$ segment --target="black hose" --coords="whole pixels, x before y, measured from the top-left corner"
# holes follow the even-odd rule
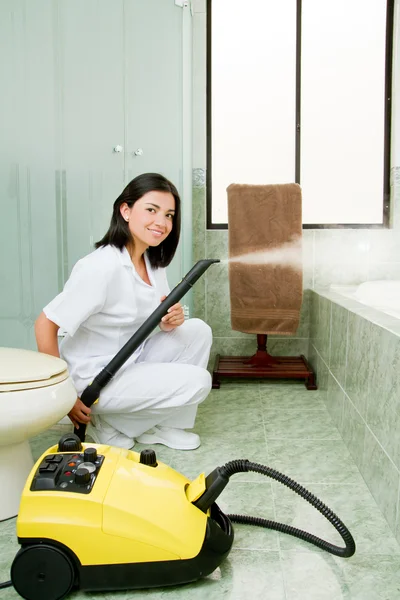
[[[12,581],[10,581],[12,580],[0,583],[0,589],[4,589],[12,586]]]
[[[355,553],[356,547],[355,542],[350,532],[336,514],[309,491],[285,475],[267,466],[251,462],[247,460],[235,460],[227,463],[220,468],[221,475],[228,478],[235,473],[253,471],[272,478],[290,488],[317,509],[335,528],[342,538],[345,544],[345,548],[337,546],[303,530],[287,525],[265,519],[241,515],[235,515],[229,514],[228,516],[232,522],[260,526],[275,530],[292,535],[312,544],[334,555],[345,558],[351,557]]]

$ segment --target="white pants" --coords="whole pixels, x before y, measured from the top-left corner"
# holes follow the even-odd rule
[[[101,416],[101,420],[129,438],[137,437],[155,425],[161,424],[165,426],[186,429],[194,426],[198,404],[206,398],[211,389],[211,376],[206,369],[212,341],[211,327],[199,319],[190,319],[171,332],[159,332],[146,340],[144,347],[137,361],[120,370],[101,392],[99,402],[91,408],[93,413]]]

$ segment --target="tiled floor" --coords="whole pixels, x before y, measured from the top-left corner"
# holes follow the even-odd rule
[[[233,550],[223,564],[210,577],[191,585],[155,590],[97,593],[75,592],[69,596],[74,600],[142,600],[220,599],[248,600],[395,600],[400,598],[400,548],[359,473],[329,416],[318,392],[307,391],[301,383],[223,383],[220,390],[213,391],[199,410],[196,428],[202,439],[202,446],[194,452],[179,452],[155,445],[159,459],[192,478],[232,459],[245,458],[268,465],[290,476],[315,494],[341,518],[353,534],[357,545],[357,553],[351,559],[340,559],[295,538],[268,530],[236,525]],[[234,475],[218,502],[225,512],[249,514],[284,522],[306,530],[341,545],[340,537],[328,522],[304,500],[283,486],[255,473]],[[9,567],[17,550],[14,519],[0,524],[0,582],[9,578]],[[53,430],[33,440],[32,444],[35,457],[58,440],[59,432]],[[12,588],[0,590],[0,600],[14,600],[19,597]]]

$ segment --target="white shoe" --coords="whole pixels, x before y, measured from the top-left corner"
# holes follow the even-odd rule
[[[199,447],[201,443],[198,435],[194,433],[188,432],[182,429],[159,426],[155,426],[150,430],[137,437],[136,441],[142,444],[163,444],[170,448],[180,450],[193,450]]]
[[[120,447],[127,449],[131,449],[134,445],[134,440],[104,422],[99,415],[92,415],[91,422],[87,425],[86,434],[92,438],[95,443]]]

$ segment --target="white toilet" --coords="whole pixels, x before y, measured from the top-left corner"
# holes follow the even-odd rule
[[[0,521],[17,515],[22,489],[33,465],[33,460],[28,440],[56,423],[70,411],[77,398],[76,392],[67,370],[67,364],[61,359],[42,353],[21,349],[0,348]]]

